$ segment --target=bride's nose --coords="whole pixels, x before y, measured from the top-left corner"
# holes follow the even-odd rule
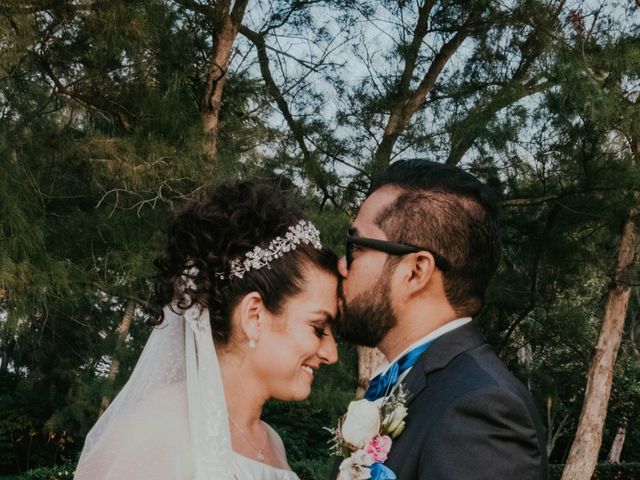
[[[337,362],[338,358],[337,345],[334,338],[333,334],[330,334],[322,338],[322,342],[318,351],[318,355],[323,363],[328,364],[332,364]]]

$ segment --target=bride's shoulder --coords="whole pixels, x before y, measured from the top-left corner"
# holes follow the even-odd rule
[[[263,421],[263,422],[267,429],[272,447],[274,451],[288,468],[288,463],[286,457],[286,452],[283,441],[277,431],[267,423]]]
[[[271,441],[283,450],[284,450],[284,444],[280,436],[274,428],[266,422],[263,421],[263,423],[267,429],[269,433]]]

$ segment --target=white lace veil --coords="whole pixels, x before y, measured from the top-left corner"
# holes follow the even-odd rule
[[[163,323],[154,329],[130,378],[124,387],[87,435],[75,476],[78,480],[127,479],[167,479],[224,480],[233,478],[233,461],[223,384],[213,342],[208,311],[196,305],[179,314],[165,307]]]

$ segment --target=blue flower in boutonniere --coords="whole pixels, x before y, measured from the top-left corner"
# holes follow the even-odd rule
[[[337,427],[333,429],[328,429],[333,435],[331,453],[345,457],[340,466],[339,480],[362,480],[366,479],[381,480],[396,480],[396,474],[384,465],[394,439],[401,434],[405,426],[405,418],[407,414],[405,390],[400,385],[395,392],[383,398],[381,404],[364,399],[351,402],[345,415],[340,419]]]

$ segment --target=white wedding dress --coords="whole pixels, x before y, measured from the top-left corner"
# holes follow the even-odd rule
[[[249,459],[234,452],[234,474],[237,479],[266,480],[299,480],[299,477],[292,471],[278,468]]]
[[[128,382],[88,434],[74,478],[78,480],[124,480],[128,479],[181,480],[299,480],[293,471],[276,468],[237,454],[232,450],[222,381],[211,332],[207,310],[193,307],[179,315],[165,307],[163,323],[154,329]]]

